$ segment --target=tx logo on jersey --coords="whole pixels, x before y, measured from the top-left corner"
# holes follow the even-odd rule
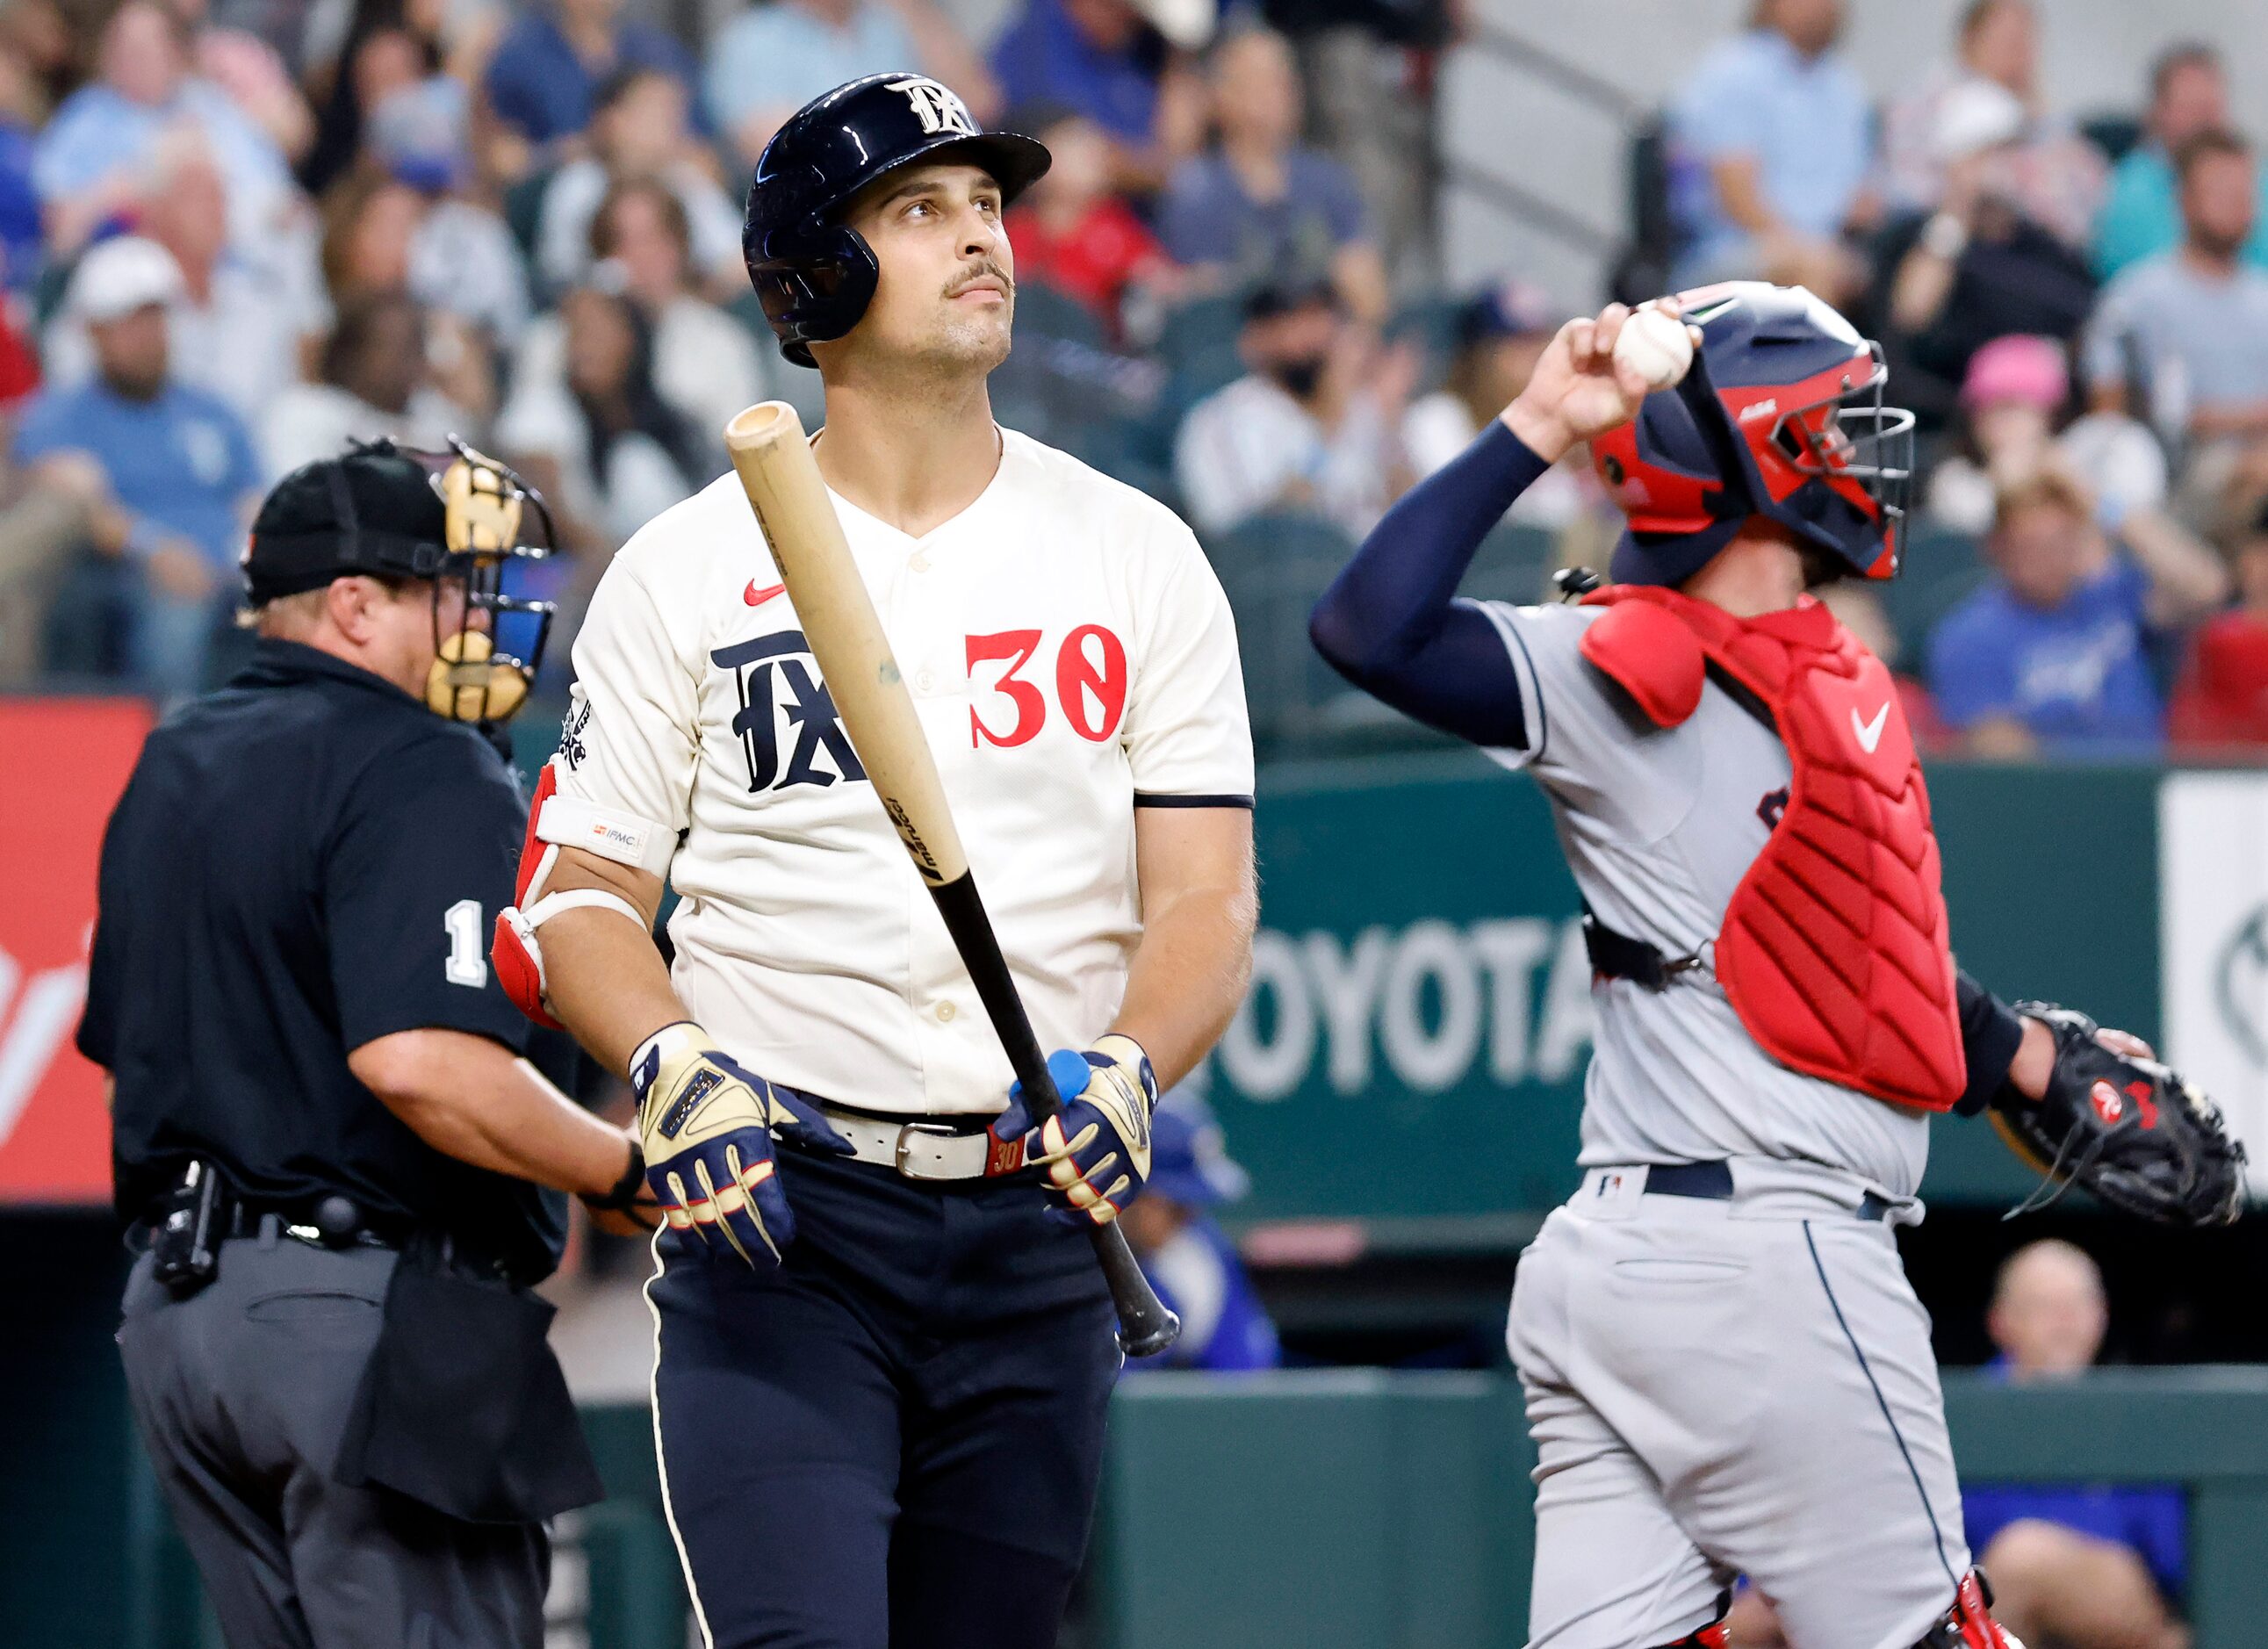
[[[972,136],[978,135],[968,111],[957,95],[936,80],[917,77],[889,84],[888,90],[905,94],[926,136],[945,132]]]
[[[785,630],[711,652],[712,664],[734,673],[740,708],[731,725],[747,761],[751,792],[863,781],[867,777],[843,730],[828,691],[818,677],[806,638],[801,630]]]

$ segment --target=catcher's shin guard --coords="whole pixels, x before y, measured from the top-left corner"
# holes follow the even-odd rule
[[[1945,1616],[1918,1642],[1914,1649],[2025,1649],[2020,1640],[1998,1624],[1990,1613],[1991,1590],[1981,1570],[1972,1570],[1958,1586],[1955,1602]]]

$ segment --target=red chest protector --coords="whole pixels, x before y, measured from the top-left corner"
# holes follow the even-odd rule
[[[1709,675],[1768,717],[1789,753],[1793,776],[1785,812],[1730,899],[1714,948],[1714,971],[1742,1024],[1766,1054],[1788,1067],[1887,1101],[1930,1110],[1950,1109],[1967,1080],[1940,865],[1921,769],[1890,673],[1816,601],[1747,621],[1661,587],[1616,586],[1585,599],[1607,608],[1581,638],[1584,658],[1620,684],[1658,725],[1675,726],[1694,713]]]

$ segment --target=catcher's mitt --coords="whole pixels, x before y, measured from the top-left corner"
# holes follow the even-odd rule
[[[2203,1091],[2154,1059],[2120,1054],[2099,1042],[2097,1023],[2083,1013],[2051,1004],[2027,1001],[2015,1004],[2016,1012],[2044,1022],[2056,1039],[2056,1055],[2046,1090],[2036,1103],[2005,1087],[1992,1102],[1992,1120],[2015,1152],[2046,1175],[2046,1183],[2014,1212],[2047,1206],[2077,1183],[2115,1208],[2154,1221],[2201,1226],[2232,1222],[2243,1209],[2245,1152],[2226,1131],[2219,1108]]]

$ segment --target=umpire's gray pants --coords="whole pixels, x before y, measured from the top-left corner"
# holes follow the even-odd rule
[[[375,1248],[328,1252],[272,1233],[225,1242],[217,1281],[182,1300],[152,1280],[146,1255],[129,1274],[119,1341],[138,1428],[231,1649],[541,1649],[549,1543],[541,1525],[485,1526],[459,1522],[384,1491],[342,1486],[329,1478],[348,1415],[378,1336],[395,1255]]]

